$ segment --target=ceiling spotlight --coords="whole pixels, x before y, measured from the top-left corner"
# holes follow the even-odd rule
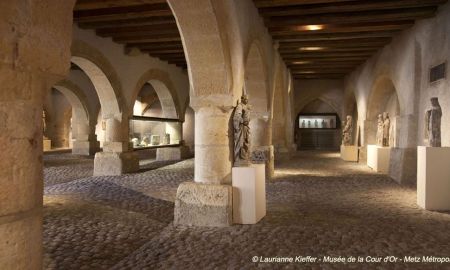
[[[316,51],[323,50],[326,48],[322,47],[302,47],[298,49],[301,51]]]
[[[309,64],[312,62],[310,61],[294,61],[296,62],[292,62],[292,64],[301,65],[305,64]]]
[[[297,31],[316,31],[325,29],[325,25],[301,25],[299,26],[294,26],[294,29]]]
[[[305,29],[310,31],[314,31],[321,30],[325,27],[322,25],[309,25],[305,26]]]

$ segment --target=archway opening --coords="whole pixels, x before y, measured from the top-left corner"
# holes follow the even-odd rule
[[[248,97],[249,103],[252,109],[252,120],[250,121],[251,137],[251,146],[253,150],[255,150],[262,147],[271,145],[269,135],[269,123],[270,119],[269,106],[269,93],[268,89],[264,62],[259,48],[258,47],[255,41],[250,48],[246,60],[245,66],[244,91]]]
[[[369,101],[365,126],[365,138],[366,144],[376,144],[377,122],[378,115],[387,112],[390,119],[390,127],[389,146],[393,147],[397,146],[398,136],[399,136],[396,123],[400,114],[400,105],[396,90],[392,80],[386,77],[379,78],[373,87]]]
[[[44,108],[42,116],[43,126],[43,143],[44,151],[50,151],[55,150],[68,149],[72,147],[72,136],[73,138],[72,129],[72,110],[75,109],[67,96],[59,90],[52,88],[49,92],[44,103]]]
[[[181,123],[179,119],[176,106],[171,94],[163,82],[155,80],[150,80],[142,86],[138,94],[133,107],[133,115],[130,124],[130,138],[134,149],[140,149],[155,148],[163,146],[170,146],[179,145],[182,138],[182,134]]]
[[[326,102],[320,99],[314,99],[301,109],[301,110],[298,114],[295,128],[296,132],[296,141],[298,150],[338,150],[341,142],[341,121],[337,112],[333,107]]]

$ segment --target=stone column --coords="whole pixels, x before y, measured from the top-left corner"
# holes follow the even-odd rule
[[[0,269],[42,269],[42,214],[43,192],[42,143],[43,134],[42,119],[43,102],[45,93],[52,85],[65,76],[70,66],[70,50],[72,23],[73,0],[63,1],[55,0],[41,1],[5,0],[0,2],[0,35],[2,39],[0,46],[0,142],[2,149],[0,153],[0,221]]]
[[[129,126],[128,119],[122,117],[122,115],[106,119],[106,140],[103,145],[103,152],[99,152],[95,154],[94,165],[94,176],[119,175],[126,173],[134,172],[139,170],[139,162],[138,155],[131,150],[130,150],[128,138]]]
[[[79,155],[93,155],[100,150],[100,144],[97,140],[95,133],[95,129],[91,128],[88,123],[82,123],[74,127],[74,130],[76,130],[75,137],[75,141],[73,142],[72,153]]]
[[[270,179],[274,173],[274,148],[271,144],[271,135],[272,131],[271,122],[268,115],[263,115],[259,114],[253,115],[250,122],[251,142],[252,154],[254,163],[259,161],[254,159],[256,156],[260,156],[258,152],[262,152],[265,157],[264,161],[266,165],[266,179]]]
[[[232,189],[231,185],[232,149],[231,132],[230,120],[233,107],[213,104],[198,106],[192,106],[195,101],[191,99],[191,105],[193,108],[195,112],[195,164],[194,183],[191,182],[183,183],[178,188],[175,206],[175,224],[191,225],[198,226],[228,226],[232,224]]]

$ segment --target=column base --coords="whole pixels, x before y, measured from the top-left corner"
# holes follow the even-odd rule
[[[94,165],[94,176],[106,176],[121,175],[127,173],[135,172],[139,170],[139,162],[138,155],[133,152],[124,152],[120,153],[112,152],[99,152],[95,154]]]
[[[417,153],[417,204],[422,208],[429,210],[446,211],[450,210],[450,166],[448,166],[448,161],[450,158],[450,147],[432,147],[418,146]]]
[[[390,155],[390,161],[389,176],[401,185],[416,186],[417,180],[417,148],[392,148]]]
[[[175,202],[174,217],[174,224],[177,225],[199,226],[218,227],[232,226],[232,187],[228,185],[207,184],[190,182],[183,182],[178,188]]]
[[[97,141],[74,141],[73,143],[72,150],[72,154],[79,155],[83,155],[87,156],[92,155],[100,151],[100,143]]]
[[[389,173],[390,155],[391,148],[389,147],[383,147],[375,145],[368,145],[367,148],[367,165],[375,171],[378,172],[382,173],[387,174]]]
[[[340,155],[342,160],[347,161],[354,162],[358,162],[358,146],[345,145],[341,145],[340,150]]]
[[[156,152],[156,160],[159,161],[173,161],[185,159],[190,157],[190,151],[188,147],[186,146],[181,146],[177,147],[166,147],[158,148]]]

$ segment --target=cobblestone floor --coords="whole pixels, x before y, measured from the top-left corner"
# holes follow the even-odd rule
[[[300,152],[278,164],[275,177],[267,183],[267,216],[257,225],[237,225],[227,228],[192,228],[172,225],[174,199],[178,183],[193,180],[193,160],[171,163],[148,161],[141,162],[141,172],[115,177],[92,177],[93,160],[66,154],[45,155],[44,225],[45,269],[267,269],[450,269],[450,264],[426,263],[324,263],[252,263],[252,257],[260,255],[260,259],[277,257],[313,256],[323,260],[323,256],[361,256],[366,260],[368,256],[377,257],[396,256],[402,259],[406,256],[450,256],[450,214],[420,210],[415,204],[416,198],[414,189],[401,187],[384,175],[372,173],[366,166],[341,161],[337,154],[324,152]]]

